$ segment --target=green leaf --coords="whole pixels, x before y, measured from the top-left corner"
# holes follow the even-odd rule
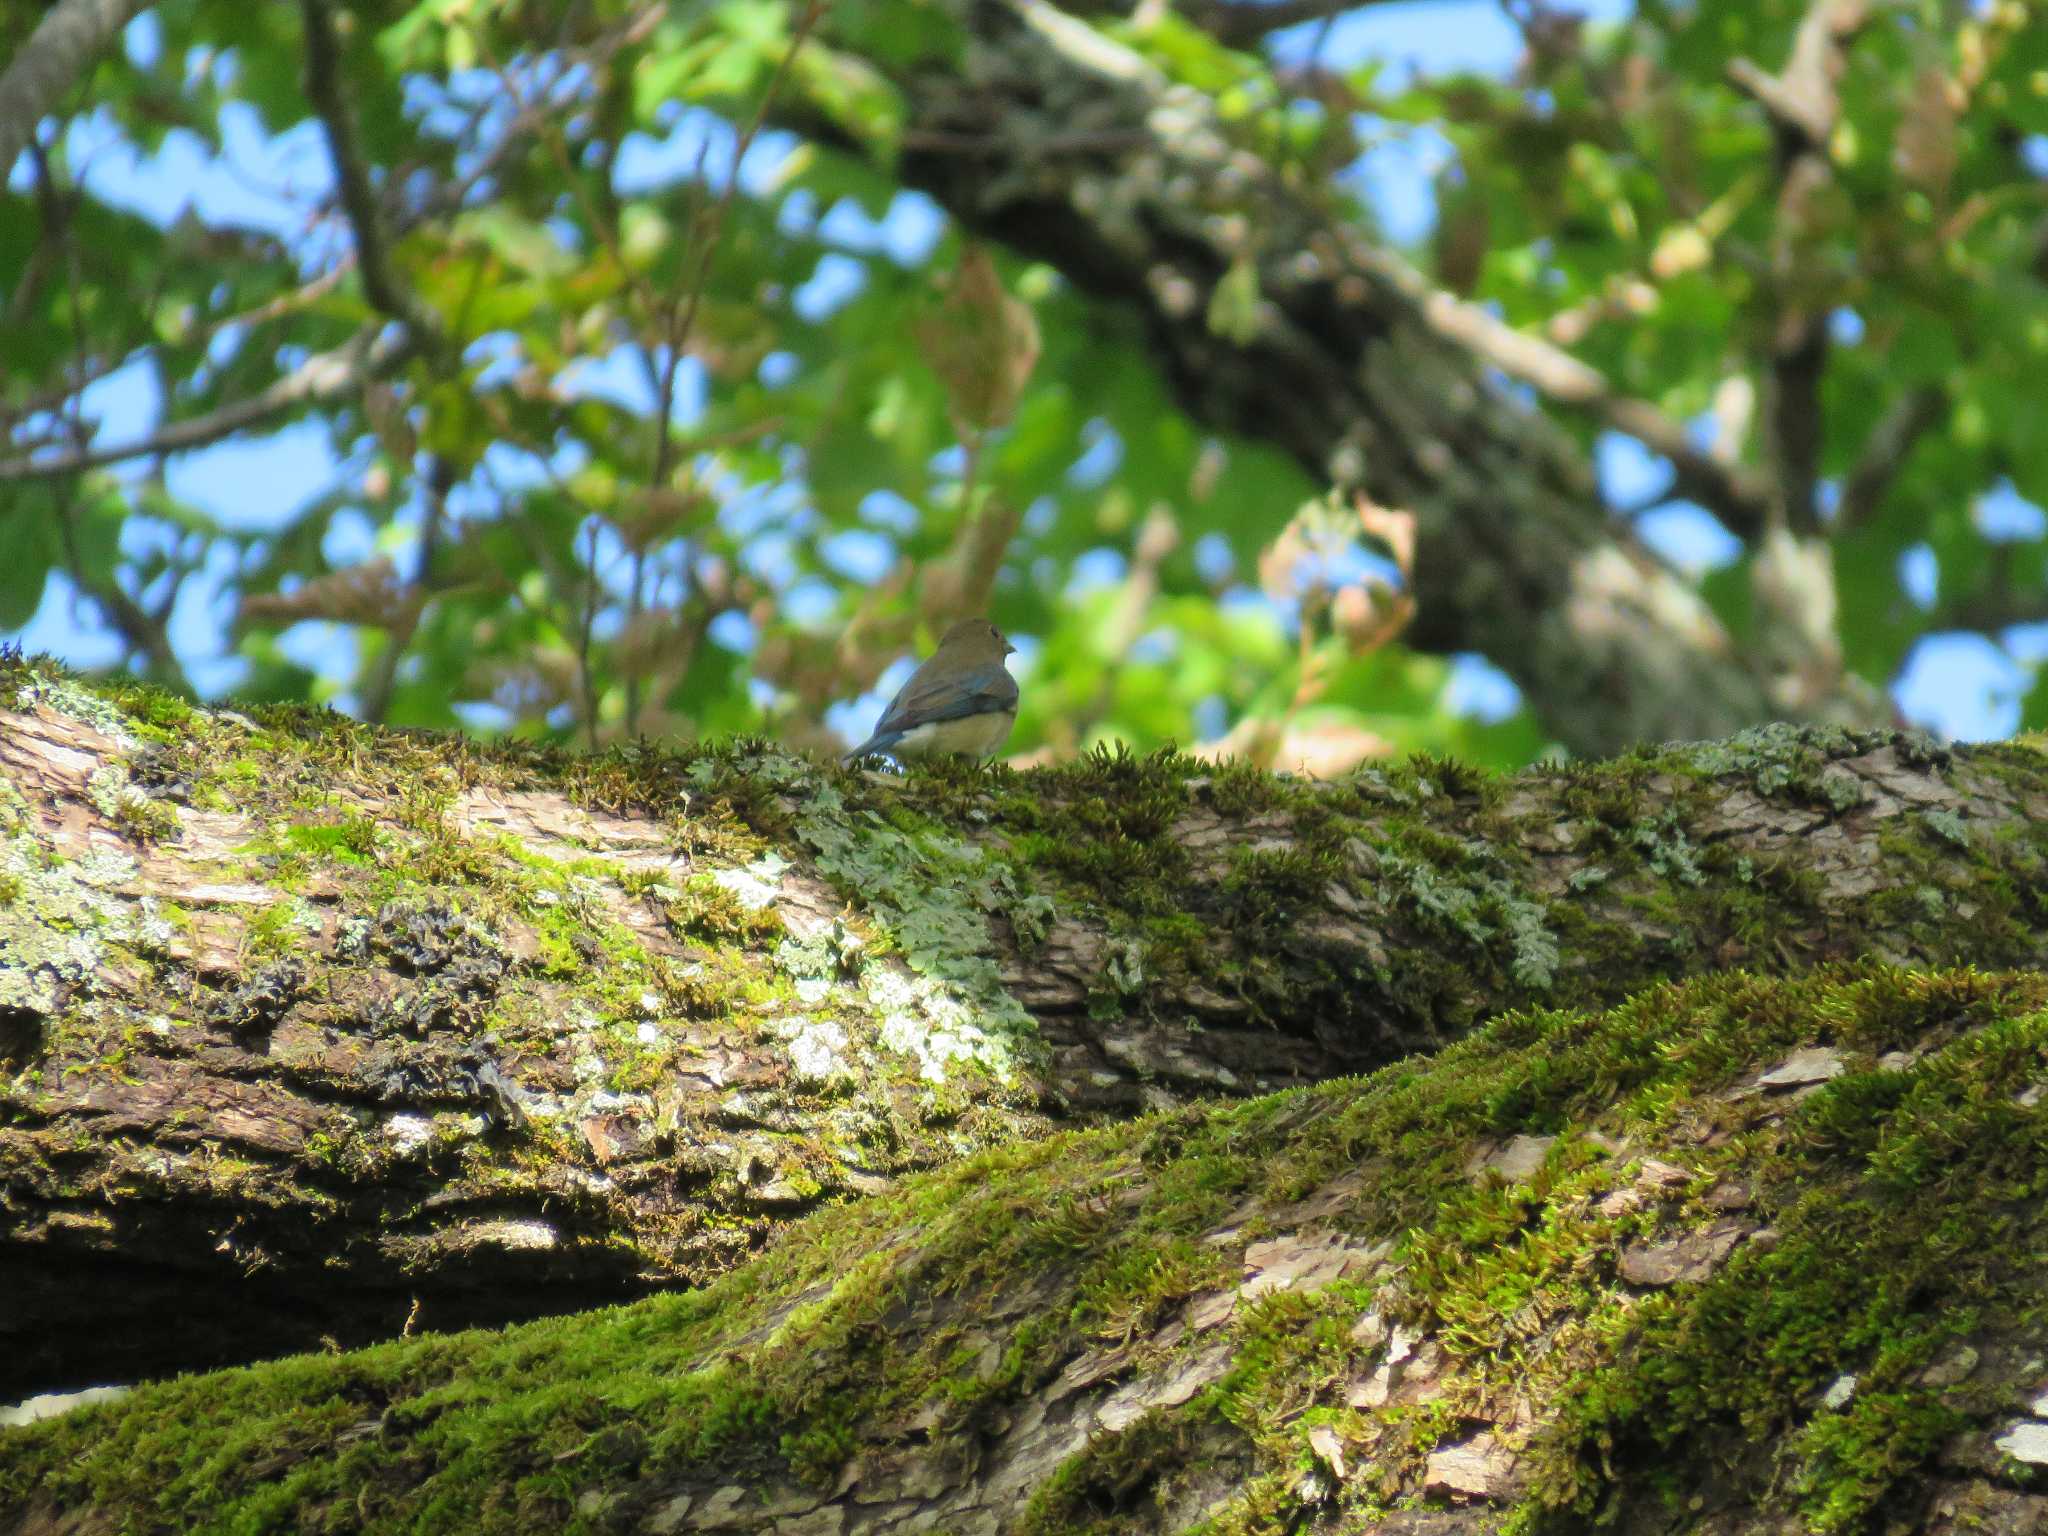
[[[1206,315],[1207,324],[1212,332],[1239,345],[1247,345],[1257,337],[1261,328],[1259,311],[1260,293],[1257,266],[1248,255],[1239,255],[1231,264],[1212,292]]]

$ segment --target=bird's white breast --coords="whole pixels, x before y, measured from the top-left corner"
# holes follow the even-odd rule
[[[957,719],[922,724],[905,733],[889,750],[896,756],[915,758],[955,753],[978,758],[992,754],[1008,736],[1015,720],[1014,712],[990,712]]]

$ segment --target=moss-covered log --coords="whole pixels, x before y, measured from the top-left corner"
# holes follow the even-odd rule
[[[1947,753],[1911,736],[1780,730],[1503,779],[1420,759],[1336,784],[1290,781],[1178,758],[1096,758],[1043,774],[950,769],[900,779],[809,765],[759,745],[576,757],[378,731],[318,711],[203,712],[147,691],[96,692],[14,663],[0,683],[0,994],[0,1396],[469,1323],[527,1316],[722,1273],[791,1216],[977,1151],[1195,1099],[1296,1086],[1442,1046],[1510,1006],[1603,1005],[1652,980],[1740,964],[1784,973],[1863,953],[1922,963],[2037,964],[2048,949],[2048,759],[2025,745]]]
[[[1919,974],[1871,965],[1782,980],[1728,974],[1654,989],[1609,1012],[1518,1011],[1436,1058],[1244,1103],[1192,1107],[988,1152],[794,1226],[761,1258],[709,1288],[596,1313],[183,1379],[0,1437],[1,1533],[114,1531],[1040,1532],[1101,1531],[1537,1533],[2032,1532],[2048,1527],[2048,1304],[2039,1277],[2048,1234],[2048,984],[2039,975]]]

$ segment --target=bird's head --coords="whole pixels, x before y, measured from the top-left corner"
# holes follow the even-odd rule
[[[962,619],[950,627],[940,641],[938,651],[967,660],[999,659],[1014,652],[1016,648],[991,622],[980,618]]]

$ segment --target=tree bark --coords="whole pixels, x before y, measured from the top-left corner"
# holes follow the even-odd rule
[[[1489,367],[1522,374],[1509,350],[1489,357],[1474,339],[1502,331],[1368,242],[1350,219],[1301,194],[1230,133],[1206,103],[1169,83],[1138,55],[1043,0],[980,0],[955,6],[966,59],[914,70],[876,58],[905,94],[909,120],[892,152],[894,173],[933,196],[968,228],[1051,263],[1076,284],[1139,315],[1182,405],[1209,427],[1277,444],[1315,478],[1417,516],[1417,620],[1406,638],[1425,650],[1481,652],[1512,675],[1549,731],[1580,755],[1605,756],[1641,741],[1716,736],[1784,716],[1870,726],[1890,719],[1884,699],[1840,670],[1838,658],[1745,654],[1689,585],[1617,526],[1584,455],[1563,431],[1486,379]],[[1236,263],[1256,272],[1256,322],[1241,340],[1222,334],[1211,319],[1211,297]],[[815,118],[799,126],[826,140],[844,136]],[[838,43],[856,53],[876,40],[848,33]]]
[[[1612,1013],[1510,1016],[1448,1055],[1247,1104],[1200,1106],[988,1154],[806,1222],[724,1285],[615,1310],[164,1383],[0,1438],[0,1530],[9,1536],[234,1529],[804,1533],[1237,1530],[1459,1536],[1503,1529],[1735,1536],[1879,1528],[1895,1533],[2038,1532],[2048,1521],[2039,1272],[2048,986],[2042,977],[1866,968],[1790,980],[1725,975],[1652,990]]]
[[[0,74],[0,182],[4,180],[31,141],[40,119],[55,111],[64,94],[95,57],[107,47],[126,24],[148,7],[148,0],[64,0],[50,8],[24,46]]]
[[[816,767],[757,744],[686,756],[635,748],[586,759],[380,731],[320,712],[202,713],[151,693],[106,698],[16,664],[1,680],[0,921],[0,1335],[0,1395],[221,1363],[318,1344],[526,1316],[721,1274],[791,1218],[987,1148],[1222,1095],[1262,1094],[1440,1048],[1507,1008],[1602,1006],[1655,979],[1738,966],[1789,973],[1857,955],[1943,963],[2038,964],[2047,948],[2048,762],[2021,745],[1941,751],[1921,737],[1786,729],[1502,779],[1423,759],[1335,784],[1291,781],[1180,758],[1092,758],[1058,771],[941,770],[902,779]]]

